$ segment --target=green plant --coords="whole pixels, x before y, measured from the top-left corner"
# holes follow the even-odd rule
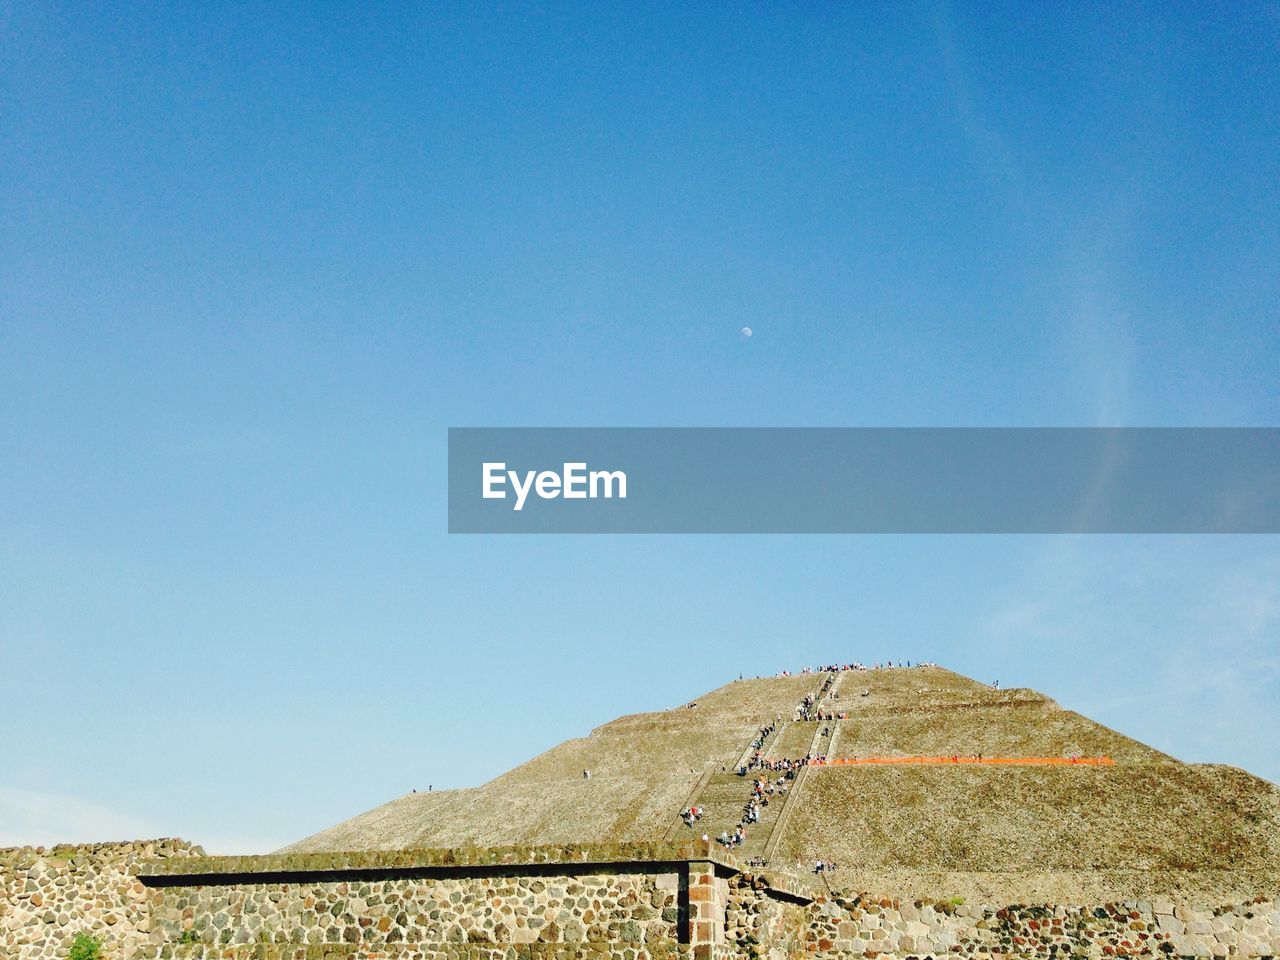
[[[68,960],[101,960],[102,954],[102,943],[101,939],[84,932],[79,932],[74,937],[68,952]]]
[[[959,906],[965,904],[965,898],[962,896],[952,896],[947,902],[952,906]]]
[[[179,936],[177,940],[178,944],[194,944],[199,942],[199,937],[194,929],[185,929]]]

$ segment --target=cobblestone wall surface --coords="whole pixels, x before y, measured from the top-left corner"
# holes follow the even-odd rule
[[[133,873],[140,862],[201,855],[203,851],[180,840],[151,840],[71,846],[6,848],[0,851],[0,958],[19,960],[64,960],[76,933],[84,932],[101,940],[105,960],[126,960],[152,932],[147,890]]]
[[[295,858],[205,858],[183,841],[165,840],[72,847],[0,850],[0,957],[4,960],[64,960],[74,934],[84,931],[102,940],[105,960],[731,960],[895,960],[915,957],[994,958],[1253,957],[1280,956],[1280,896],[1212,908],[1171,902],[1134,901],[1087,906],[984,906],[959,902],[840,896],[814,887],[810,878],[749,874],[729,858],[675,847],[539,849],[497,848]]]
[[[397,877],[381,879],[323,879],[289,882],[255,882],[158,887],[152,891],[153,939],[157,943],[189,941],[214,947],[257,944],[358,945],[368,950],[390,945],[614,944],[638,957],[643,946],[667,951],[678,941],[678,873],[671,871],[614,872],[611,868],[601,873],[561,874]]]
[[[1155,901],[1133,901],[1090,906],[972,906],[957,902],[906,901],[865,896],[848,899],[830,896],[803,907],[802,930],[798,931],[794,910],[741,880],[736,886],[725,921],[729,940],[738,945],[738,955],[808,956],[820,960],[849,960],[853,958],[962,957],[1097,958],[1157,956],[1180,957],[1280,957],[1280,905],[1275,898],[1260,897],[1247,903],[1211,908]]]
[[[724,957],[746,958],[769,957],[774,960],[806,954],[813,904],[803,904],[778,895],[757,878],[739,875],[729,879],[725,915],[725,933],[722,953]]]

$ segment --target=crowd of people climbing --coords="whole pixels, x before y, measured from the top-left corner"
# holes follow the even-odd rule
[[[761,726],[749,748],[755,754],[759,754],[768,738],[776,729],[779,721],[777,717],[772,723]]]
[[[734,770],[739,777],[752,776],[751,794],[743,806],[738,822],[730,829],[723,830],[715,840],[728,849],[740,847],[746,842],[748,831],[760,822],[764,809],[774,800],[782,803],[799,773],[805,766],[828,763],[827,755],[811,753],[799,758],[766,757],[765,745],[781,725],[781,717],[775,717],[773,721],[760,727],[749,746],[747,758]],[[834,690],[839,672],[912,667],[911,661],[889,661],[868,666],[859,662],[803,668],[801,675],[827,673],[817,692],[805,696],[794,710],[795,721],[832,722],[847,718],[847,712],[827,707],[828,701],[839,700],[839,692]],[[705,816],[704,808],[694,805],[681,810],[681,820],[691,829]],[[821,874],[833,871],[836,866],[833,861],[818,859],[813,872]],[[831,730],[824,726],[817,739],[829,742]],[[748,864],[762,866],[767,862],[757,854]],[[932,662],[918,662],[913,666],[932,666]],[[784,671],[778,676],[792,676],[792,672]]]
[[[763,809],[768,806],[772,799],[785,797],[800,770],[812,763],[826,763],[827,756],[810,754],[800,758],[766,757],[764,746],[779,724],[781,719],[776,717],[772,723],[762,726],[749,748],[750,756],[738,766],[735,772],[742,777],[753,774],[752,793],[744,805],[739,822],[730,830],[723,830],[716,841],[727,848],[740,847],[746,840],[748,830],[760,821]],[[829,675],[815,694],[806,695],[796,709],[797,719],[819,719],[820,715],[836,719],[819,708],[831,692],[835,679],[834,675]],[[822,737],[829,736],[829,728],[823,728]],[[691,826],[695,822],[686,818],[686,823]]]
[[[757,753],[740,765],[735,772],[741,777],[756,771],[778,772],[783,774],[788,779],[793,779],[800,768],[813,762],[814,758],[809,756],[794,759],[788,758],[764,758]]]
[[[779,672],[778,676],[806,675],[824,673],[836,673],[852,671],[864,672],[873,670],[921,667],[937,667],[936,663],[932,661],[913,661],[900,659],[896,660],[891,659],[884,662],[877,661],[869,665],[863,663],[859,661],[843,664],[831,664],[813,667],[805,667],[798,674],[785,670]]]
[[[796,707],[794,719],[798,721],[832,721],[846,719],[848,715],[846,711],[842,711],[831,709],[823,709],[820,705],[823,701],[821,697],[806,696],[802,702]],[[830,699],[839,700],[839,693],[830,693]]]
[[[723,831],[717,839],[719,843],[728,848],[739,846],[745,842],[748,829],[759,821],[764,807],[768,806],[772,797],[785,796],[795,775],[794,768],[775,780],[762,776],[756,778],[753,783],[751,796],[744,806],[740,820],[731,832],[727,830]]]
[[[737,823],[730,829],[723,830],[714,840],[729,849],[744,846],[750,830],[760,823],[765,810],[771,802],[784,802],[799,773],[808,766],[864,762],[957,763],[1111,763],[1109,758],[1083,758],[1077,753],[1051,758],[997,758],[991,761],[980,752],[933,757],[872,757],[861,761],[856,757],[832,759],[819,751],[819,745],[832,746],[833,725],[823,726],[814,739],[809,753],[801,757],[768,756],[767,744],[783,725],[782,716],[776,716],[773,721],[760,726],[734,772],[741,778],[751,777],[751,793],[741,809]],[[848,718],[850,712],[840,709],[841,694],[837,687],[840,673],[938,666],[932,661],[888,660],[867,665],[859,662],[805,668],[798,674],[783,670],[777,676],[824,675],[816,692],[804,696],[794,709],[792,721],[831,724]],[[681,811],[682,821],[691,829],[704,818],[705,809],[695,805]],[[838,868],[835,861],[820,858],[812,862],[811,872],[824,876]],[[748,866],[767,867],[767,860],[758,853],[746,861]],[[872,694],[869,687],[860,693],[863,698]],[[989,685],[993,690],[1001,689],[997,680]],[[797,861],[796,870],[811,869]],[[712,839],[704,831],[702,840]]]

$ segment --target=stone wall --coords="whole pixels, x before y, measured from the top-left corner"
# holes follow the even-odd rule
[[[1280,902],[1275,898],[1210,909],[1157,901],[1135,901],[1086,907],[1050,906],[970,906],[960,902],[905,901],[865,896],[848,899],[836,896],[822,897],[802,909],[800,918],[770,895],[762,896],[746,879],[736,882],[727,918],[728,936],[739,945],[738,955],[804,955],[819,960],[953,956],[1057,958],[1074,957],[1280,957]]]
[[[140,862],[202,855],[201,849],[179,840],[153,840],[76,846],[0,848],[0,957],[21,960],[63,960],[76,933],[83,931],[102,939],[106,960],[126,960],[149,937],[151,918],[147,889],[133,873]]]
[[[179,840],[0,851],[0,959],[62,960],[75,933],[83,930],[103,938],[107,960],[679,960],[841,960],[928,957],[986,958],[1233,957],[1280,956],[1280,897],[1210,909],[1166,902],[1138,901],[1091,906],[992,906],[834,894],[811,877],[747,873],[731,855],[704,844],[475,849],[211,858]]]
[[[534,872],[521,875],[487,873],[477,876],[423,875],[380,878],[338,876],[314,879],[159,887],[153,896],[154,940],[160,943],[187,940],[215,946],[254,944],[358,944],[368,949],[394,944],[450,946],[462,944],[605,943],[644,950],[651,956],[667,955],[677,944],[679,879],[675,869],[640,869],[603,873]]]
[[[724,944],[722,950],[724,957],[751,958],[767,956],[773,958],[793,957],[807,953],[807,944],[814,939],[809,936],[813,906],[812,902],[787,896],[770,888],[757,877],[739,874],[729,879],[726,899]]]
[[[323,957],[380,960],[461,960],[522,957],[561,960],[708,960],[724,935],[724,905],[731,869],[703,848],[704,859],[690,846],[613,845],[565,848],[517,848],[207,859],[183,863],[145,865],[140,872],[149,889],[153,922],[148,943],[135,957],[308,960]]]

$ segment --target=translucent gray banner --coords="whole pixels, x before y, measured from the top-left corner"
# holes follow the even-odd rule
[[[453,428],[449,430],[449,532],[462,533],[1280,533],[1280,428]]]

